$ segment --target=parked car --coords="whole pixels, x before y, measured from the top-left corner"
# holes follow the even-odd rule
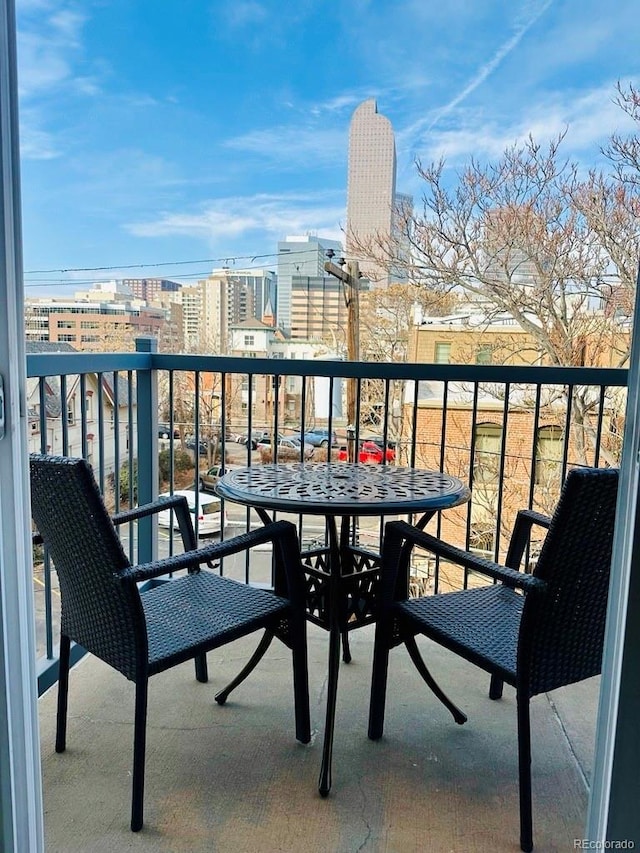
[[[329,434],[329,430],[324,428],[313,428],[304,432],[303,437],[304,442],[316,447],[321,447],[325,448],[329,446],[330,437]],[[334,446],[338,444],[336,431],[332,429],[331,438],[331,445]]]
[[[384,449],[385,445],[384,437],[378,435],[362,436],[362,441],[371,442],[375,443],[380,449]],[[387,439],[386,443],[386,447],[391,450],[395,451],[397,446],[395,441]]]
[[[295,436],[280,436],[277,443],[278,453],[280,450],[289,451],[290,456],[300,458],[302,445],[299,437]],[[257,443],[258,449],[272,449],[271,436],[267,436]],[[313,454],[314,448],[311,444],[305,443],[302,452],[303,459],[309,459]]]
[[[169,439],[171,434],[169,424],[158,423],[158,437],[162,439]],[[178,429],[174,427],[173,434],[173,439],[180,439],[180,434]]]
[[[213,491],[215,484],[219,478],[223,476],[226,472],[225,468],[220,465],[214,465],[205,472],[199,472],[199,487],[200,491]]]
[[[256,450],[260,440],[268,436],[268,432],[265,430],[258,429],[256,430],[252,430],[251,437],[246,433],[241,433],[236,436],[236,442],[246,445],[250,445],[252,450]]]
[[[386,453],[374,441],[361,441],[358,453],[358,461],[362,463],[381,464],[386,457],[386,462],[393,462],[395,459],[395,450],[387,447]],[[340,448],[338,452],[338,461],[347,461],[348,457],[347,446]]]
[[[199,439],[199,455],[207,456],[209,447],[209,442],[204,439]],[[185,441],[185,447],[195,452],[196,444],[195,437],[190,435]]]
[[[201,536],[221,532],[227,523],[226,510],[223,518],[221,501],[218,497],[188,489],[174,491],[173,495],[182,495],[186,497],[195,529],[197,520],[198,535]],[[160,527],[169,528],[171,524],[171,516],[173,516],[173,529],[179,529],[175,512],[168,509],[158,512],[158,523]],[[161,497],[169,496],[169,492],[161,494]]]

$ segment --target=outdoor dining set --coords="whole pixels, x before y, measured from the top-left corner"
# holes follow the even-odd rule
[[[149,677],[193,659],[197,681],[207,682],[207,652],[255,632],[262,632],[253,655],[231,683],[214,697],[222,705],[259,663],[275,637],[291,651],[296,739],[305,744],[311,740],[307,653],[307,621],[329,632],[326,711],[318,790],[326,798],[332,789],[332,757],[340,660],[350,662],[349,633],[363,626],[376,625],[367,735],[374,741],[383,736],[390,651],[404,644],[420,676],[460,725],[468,720],[432,676],[416,638],[424,636],[487,672],[489,698],[499,700],[505,683],[516,690],[521,850],[533,849],[530,700],[537,695],[600,673],[618,484],[617,468],[570,468],[551,518],[532,509],[519,510],[502,565],[426,531],[435,515],[468,503],[472,493],[467,484],[443,471],[345,461],[257,464],[228,471],[214,485],[219,498],[253,509],[262,523],[241,534],[208,544],[198,543],[184,496],[172,495],[110,515],[89,465],[84,459],[31,455],[32,516],[39,540],[45,544],[58,574],[61,599],[60,654],[55,751],[65,751],[71,648],[76,643],[135,683],[135,695],[131,829],[138,832],[143,826],[146,727]],[[119,526],[169,510],[174,511],[184,552],[133,566],[118,535]],[[463,568],[475,581],[456,591],[410,597],[410,565],[415,548]],[[216,569],[222,559],[269,546],[273,555],[272,583],[269,589],[230,579]],[[317,547],[300,550],[300,528],[284,517],[321,516],[327,535]],[[357,537],[357,518],[382,517],[386,520],[378,549],[362,548]],[[532,572],[525,559],[534,527],[546,533]],[[424,730],[428,733],[428,713],[425,709]]]

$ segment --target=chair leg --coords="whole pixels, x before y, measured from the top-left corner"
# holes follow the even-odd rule
[[[503,687],[504,683],[502,679],[495,675],[492,675],[490,681],[489,698],[493,700],[497,700],[502,698],[503,692]]]
[[[456,723],[462,725],[467,721],[467,717],[448,697],[442,690],[428,669],[421,656],[414,637],[405,638],[405,645],[410,656],[420,675],[434,694],[451,713]]]
[[[61,634],[60,638],[59,661],[58,691],[57,704],[57,717],[55,750],[59,753],[64,752],[66,747],[66,736],[67,714],[69,671],[70,659],[70,637]]]
[[[214,698],[218,704],[223,705],[232,691],[247,678],[249,674],[253,671],[268,649],[272,641],[274,636],[273,632],[266,629],[256,649],[247,663],[234,679],[222,690],[217,693]]]
[[[208,683],[208,671],[206,654],[200,654],[195,657],[195,672],[197,681],[204,683]]]
[[[146,725],[148,690],[148,678],[145,678],[136,683],[135,714],[134,727],[134,757],[133,768],[131,830],[137,833],[143,826],[143,810],[145,763],[146,731]]]
[[[517,700],[518,744],[519,768],[520,825],[520,842],[521,850],[530,853],[533,848],[532,803],[531,766],[530,706],[529,696],[518,691]]]
[[[372,682],[371,687],[368,732],[368,737],[373,740],[379,739],[383,733],[385,709],[389,651],[388,632],[381,619],[376,626],[373,660]]]

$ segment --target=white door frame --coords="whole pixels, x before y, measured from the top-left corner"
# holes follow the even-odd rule
[[[0,0],[0,368],[4,389],[4,404],[0,413],[0,588],[0,849],[38,853],[44,849],[37,699],[35,632],[30,525],[24,522],[30,517],[26,409],[26,372],[24,333],[18,130],[15,0]]]

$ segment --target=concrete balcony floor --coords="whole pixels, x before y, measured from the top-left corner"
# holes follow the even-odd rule
[[[421,646],[436,678],[469,716],[468,724],[457,726],[417,675],[404,648],[392,652],[385,735],[378,743],[366,739],[373,633],[370,627],[351,633],[353,663],[341,666],[333,765],[333,790],[326,800],[317,794],[325,711],[328,635],[309,625],[310,688],[313,737],[310,746],[298,745],[294,737],[290,655],[275,641],[259,667],[222,708],[214,702],[214,693],[234,676],[256,644],[252,637],[209,654],[209,684],[196,683],[192,665],[184,665],[150,679],[144,830],[136,835],[129,831],[134,686],[94,657],[87,657],[70,674],[68,749],[62,756],[54,752],[56,687],[39,700],[47,853],[149,851],[238,853],[387,851],[395,853],[483,853],[519,850],[515,696],[510,687],[498,703],[488,699],[488,676],[424,639]],[[568,851],[584,833],[597,701],[598,678],[532,699],[534,838],[536,851]]]

